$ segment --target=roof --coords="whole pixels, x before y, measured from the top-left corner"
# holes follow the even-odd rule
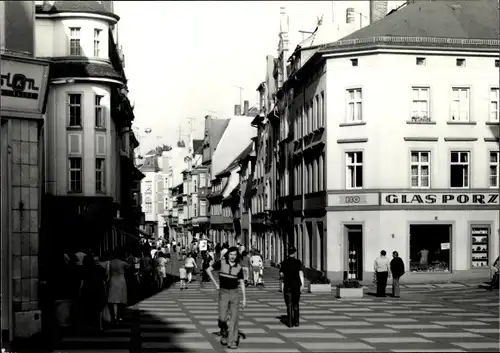
[[[253,149],[253,142],[250,142],[248,146],[239,154],[229,166],[218,174],[215,176],[221,176],[231,171],[234,167],[238,165],[240,161],[244,160],[252,151]]]
[[[411,3],[388,15],[382,19],[343,38],[340,40],[361,39],[389,36],[394,37],[426,37],[495,40],[499,40],[499,13],[497,0],[432,0],[430,1],[418,1]]]
[[[62,62],[52,61],[50,75],[51,79],[68,78],[85,78],[89,77],[98,78],[104,78],[113,79],[125,83],[125,78],[113,68],[110,63],[102,62],[89,62],[78,60],[71,60]]]
[[[149,156],[144,159],[144,161],[143,165],[138,169],[142,172],[156,172],[160,170],[158,165],[158,161],[156,156]]]
[[[252,138],[255,137],[257,132],[255,128],[250,125],[253,119],[251,116],[233,116],[230,120],[228,125],[212,157],[212,175],[217,175],[231,164],[234,160],[242,151],[246,149]]]
[[[203,145],[204,140],[202,139],[194,139],[193,142],[193,153],[200,153]]]
[[[153,156],[157,154],[156,150],[154,149],[151,150],[145,154],[143,155],[146,156]]]
[[[39,14],[45,13],[48,14],[52,14],[65,12],[82,13],[90,13],[103,15],[111,17],[117,21],[121,18],[112,12],[112,3],[110,7],[110,1],[63,1],[54,1],[53,4],[46,2],[42,5],[36,5],[36,13]]]

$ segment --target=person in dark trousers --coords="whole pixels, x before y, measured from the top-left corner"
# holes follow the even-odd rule
[[[304,287],[304,269],[301,261],[296,258],[296,248],[292,247],[288,249],[288,258],[283,261],[280,265],[280,280],[283,284],[283,290],[285,303],[287,307],[287,323],[289,327],[299,327],[299,307],[300,295]]]
[[[382,250],[379,257],[377,257],[374,263],[374,269],[376,276],[376,282],[377,290],[376,297],[386,297],[386,289],[388,277],[390,269],[390,263],[389,259],[387,259],[385,250]]]
[[[491,268],[492,272],[493,272],[489,288],[487,289],[491,291],[499,288],[499,257],[497,257]]]
[[[400,298],[400,289],[399,282],[400,278],[405,272],[405,268],[403,260],[399,257],[399,255],[397,251],[393,251],[392,256],[393,254],[393,258],[390,263],[390,270],[392,274],[392,296],[396,298]]]
[[[230,247],[226,253],[224,258],[216,262],[206,270],[208,275],[216,287],[219,291],[219,314],[218,325],[221,330],[221,344],[226,346],[230,349],[234,349],[238,348],[239,342],[239,333],[238,326],[240,306],[240,296],[238,286],[241,286],[242,299],[241,304],[243,308],[246,306],[246,294],[242,267],[239,262],[239,255],[237,247]],[[219,278],[220,284],[217,283],[212,272],[219,271]]]

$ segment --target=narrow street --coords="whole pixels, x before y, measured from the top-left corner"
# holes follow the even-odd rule
[[[423,352],[451,352],[484,351],[498,352],[499,312],[498,292],[490,292],[480,288],[457,284],[433,285],[424,290],[420,288],[403,288],[401,299],[372,297],[370,287],[363,298],[358,300],[337,300],[334,294],[303,294],[301,301],[301,325],[299,329],[291,329],[280,323],[280,317],[285,314],[285,306],[276,279],[268,278],[265,288],[248,288],[248,302],[240,320],[240,329],[246,337],[241,340],[238,352],[328,352],[332,351]],[[202,289],[198,283],[194,283],[182,292],[176,285],[140,303],[130,311],[131,323],[122,327],[108,331],[102,337],[66,338],[61,343],[57,352],[227,352],[218,342],[217,313],[217,295],[211,284]]]

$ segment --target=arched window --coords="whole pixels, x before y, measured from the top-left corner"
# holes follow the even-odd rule
[[[324,184],[324,164],[323,155],[321,155],[319,156],[318,165],[318,186],[320,191],[322,191],[325,189]]]

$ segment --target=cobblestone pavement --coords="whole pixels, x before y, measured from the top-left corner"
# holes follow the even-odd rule
[[[303,294],[301,298],[301,327],[289,328],[280,323],[280,316],[285,313],[285,307],[276,280],[268,280],[265,288],[248,288],[248,304],[240,319],[240,329],[247,337],[240,342],[239,352],[330,352],[334,351],[351,352],[375,351],[384,352],[434,352],[499,351],[499,301],[498,292],[490,292],[483,289],[453,284],[430,288],[403,288],[401,299],[389,298],[377,298],[367,294],[360,300],[336,299],[333,294]],[[108,331],[102,337],[68,338],[63,341],[60,352],[207,352],[223,352],[227,351],[218,343],[217,328],[217,307],[216,292],[209,283],[202,289],[197,282],[184,291],[174,287],[144,301],[137,306],[131,325]]]

